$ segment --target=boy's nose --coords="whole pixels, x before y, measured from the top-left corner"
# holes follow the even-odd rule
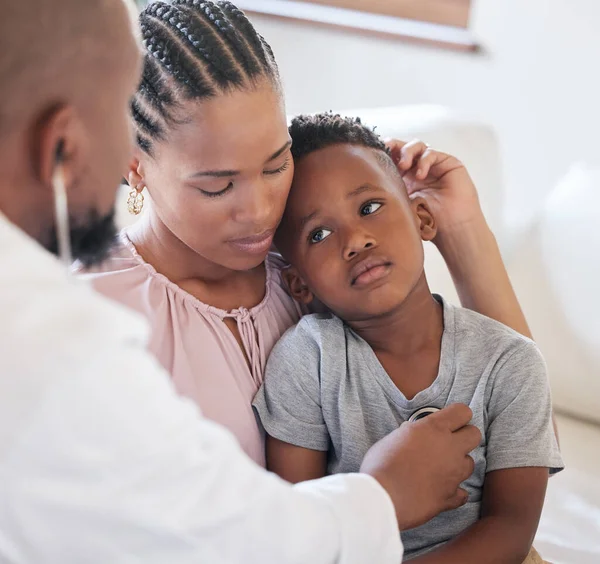
[[[363,232],[355,232],[348,236],[345,246],[343,250],[343,256],[345,260],[351,260],[363,252],[376,246],[375,238],[370,234]]]

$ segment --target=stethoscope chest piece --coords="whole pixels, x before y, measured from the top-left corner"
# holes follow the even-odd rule
[[[409,418],[407,422],[414,422],[424,418],[436,412],[440,411],[440,409],[436,407],[424,407],[414,412]]]

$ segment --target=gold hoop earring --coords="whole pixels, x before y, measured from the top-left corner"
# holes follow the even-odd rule
[[[128,210],[131,215],[139,215],[143,209],[144,201],[144,197],[142,193],[136,189],[132,188],[129,193],[127,204]]]

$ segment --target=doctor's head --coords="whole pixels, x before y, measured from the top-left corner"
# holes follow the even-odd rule
[[[129,104],[139,82],[141,67],[139,48],[134,33],[133,3],[128,0],[29,0],[25,2],[3,2],[0,20],[0,212],[49,250],[56,251],[56,231],[52,179],[57,167],[61,166],[68,198],[73,255],[89,263],[100,257],[114,235],[114,207],[117,186],[131,154],[132,135],[129,122]]]

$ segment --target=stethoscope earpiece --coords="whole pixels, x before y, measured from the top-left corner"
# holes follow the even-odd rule
[[[58,165],[57,166],[62,164],[64,160],[64,148],[65,144],[63,139],[60,139],[58,143],[57,144],[55,151],[55,165]]]
[[[64,141],[60,140],[55,149],[55,168],[53,173],[52,182],[54,197],[55,218],[58,246],[60,258],[69,273],[72,263],[72,259],[70,235],[69,216],[66,190],[63,166],[64,158]]]

